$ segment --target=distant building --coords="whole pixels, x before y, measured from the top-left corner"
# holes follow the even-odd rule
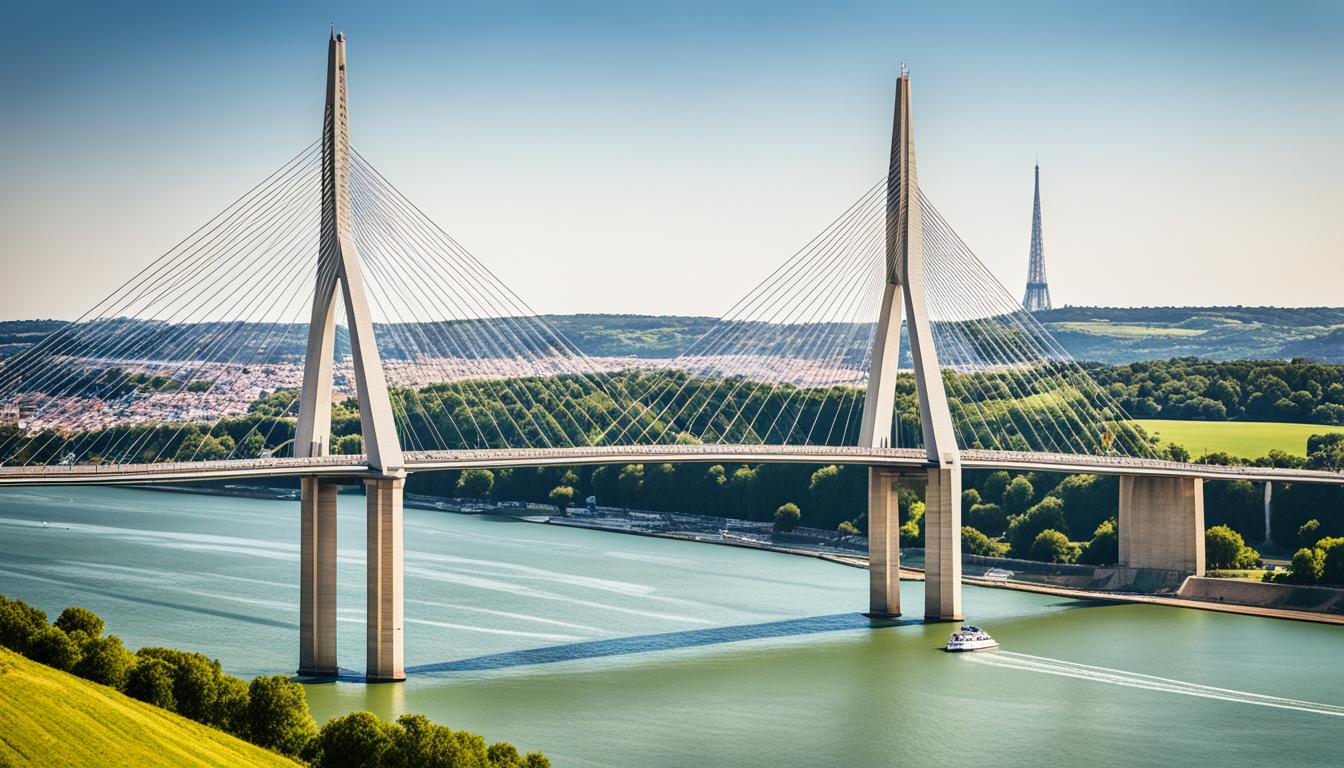
[[[1052,308],[1046,275],[1043,250],[1040,193],[1040,184],[1039,163],[1035,167],[1035,189],[1033,210],[1029,268],[1026,288],[1022,304],[1024,309],[1030,312],[1044,311]]]

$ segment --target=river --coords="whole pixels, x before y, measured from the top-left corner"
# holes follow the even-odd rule
[[[1005,645],[1001,652],[953,655],[938,650],[952,627],[911,620],[878,626],[859,615],[866,607],[866,571],[804,557],[475,516],[406,510],[406,651],[409,679],[404,685],[320,684],[307,686],[315,718],[366,708],[388,718],[409,711],[549,755],[557,766],[660,766],[1115,765],[1339,765],[1344,742],[1344,628],[1158,606],[1102,603],[967,586],[964,611]],[[108,488],[0,490],[0,593],[20,597],[55,615],[69,604],[99,612],[128,646],[163,645],[206,652],[235,675],[291,673],[297,658],[298,503]],[[343,667],[363,669],[363,498],[341,495],[339,654]],[[914,616],[922,606],[922,584],[905,583],[901,600]]]

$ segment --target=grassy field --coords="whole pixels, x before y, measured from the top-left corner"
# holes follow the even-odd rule
[[[128,697],[108,687],[98,685],[26,659],[0,647],[0,766],[139,766],[145,768],[187,766],[269,766],[296,768],[297,764],[285,758],[179,716]]]
[[[1231,455],[1252,458],[1264,456],[1273,448],[1292,454],[1306,456],[1306,441],[1310,435],[1337,432],[1344,433],[1344,427],[1272,422],[1221,422],[1141,419],[1134,422],[1150,434],[1157,434],[1162,443],[1173,443],[1183,446],[1194,456],[1215,452],[1225,452]]]

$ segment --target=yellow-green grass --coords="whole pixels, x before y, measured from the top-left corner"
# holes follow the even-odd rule
[[[114,690],[34,662],[0,647],[0,766],[136,766],[142,768],[190,766],[265,766],[296,768],[297,764],[285,758],[208,727],[121,694]]]
[[[1099,335],[1129,338],[1158,336],[1179,337],[1190,337],[1202,335],[1206,329],[1182,328],[1136,324],[1123,324],[1100,320],[1092,321],[1071,321],[1051,324],[1057,329],[1089,333]]]
[[[1256,458],[1267,455],[1274,448],[1294,455],[1305,456],[1307,439],[1313,434],[1344,433],[1344,427],[1289,423],[1263,422],[1225,422],[1139,419],[1134,422],[1151,435],[1156,434],[1163,444],[1174,443],[1183,447],[1196,457],[1207,453],[1220,452],[1247,458]]]

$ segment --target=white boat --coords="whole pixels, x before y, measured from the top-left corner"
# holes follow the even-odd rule
[[[999,647],[999,643],[992,638],[987,632],[980,628],[973,626],[967,625],[962,627],[959,631],[953,633],[945,649],[950,652],[961,652],[993,649]]]

